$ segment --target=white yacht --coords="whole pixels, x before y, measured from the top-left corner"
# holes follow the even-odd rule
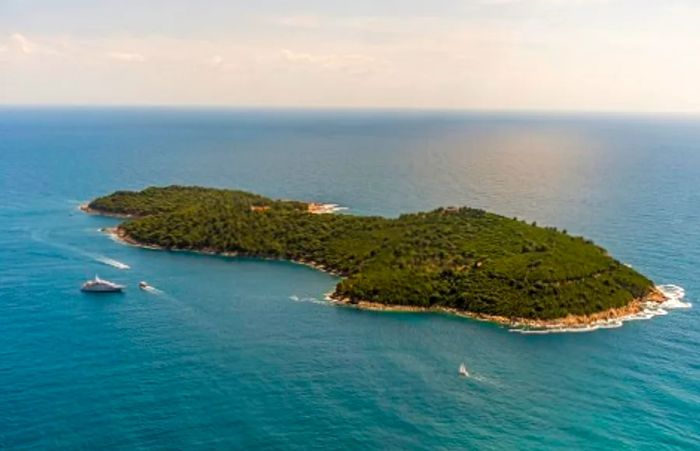
[[[464,363],[462,363],[459,368],[459,374],[464,377],[468,377],[469,375],[469,374]]]
[[[124,286],[105,280],[101,279],[96,275],[94,279],[86,281],[82,286],[81,290],[85,292],[121,292],[124,288]]]

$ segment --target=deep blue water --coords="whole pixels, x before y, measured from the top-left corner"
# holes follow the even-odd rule
[[[115,220],[84,215],[77,210],[79,203],[114,190],[177,183],[241,188],[271,196],[340,203],[354,213],[391,215],[443,205],[464,204],[561,227],[588,236],[658,282],[684,286],[692,303],[700,294],[700,119],[667,117],[491,115],[426,112],[29,109],[0,109],[0,449],[194,449],[199,448],[356,449],[690,449],[700,444],[700,313],[694,308],[612,329],[580,334],[521,335],[493,325],[443,315],[364,312],[327,305],[321,301],[336,279],[299,264],[142,250],[118,244],[97,231]],[[125,295],[89,296],[77,291],[81,282],[95,274],[129,285]],[[161,295],[140,291],[135,284],[143,278],[163,291]],[[458,378],[457,366],[465,360],[475,377]],[[106,257],[132,266],[127,272],[103,263]]]

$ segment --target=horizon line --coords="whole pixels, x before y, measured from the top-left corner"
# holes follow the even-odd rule
[[[0,103],[0,110],[6,109],[126,109],[191,110],[288,111],[301,111],[374,112],[439,113],[491,114],[497,115],[504,114],[572,115],[642,116],[682,116],[687,117],[700,116],[700,110],[643,110],[639,111],[603,109],[599,110],[571,109],[538,109],[534,108],[490,109],[451,107],[377,106],[359,106],[337,105],[326,106],[314,105],[231,105],[209,104],[78,104],[48,103],[34,103],[4,104]]]

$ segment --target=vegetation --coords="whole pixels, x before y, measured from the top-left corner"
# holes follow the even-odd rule
[[[626,305],[634,299],[645,295],[653,286],[649,279],[610,257],[604,249],[583,238],[570,236],[553,228],[545,228],[471,208],[441,208],[428,212],[402,215],[398,218],[366,217],[332,214],[309,214],[306,202],[275,200],[241,191],[172,186],[163,188],[149,188],[139,192],[120,191],[93,201],[88,207],[105,213],[131,215],[120,227],[128,237],[140,243],[168,248],[227,252],[311,262],[343,276],[334,295],[354,301],[362,300],[386,304],[428,307],[449,307],[472,312],[516,318],[551,319],[573,314],[587,314]]]

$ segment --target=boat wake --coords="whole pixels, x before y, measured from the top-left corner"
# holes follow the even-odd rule
[[[500,386],[500,384],[494,380],[483,375],[470,372],[467,376],[459,375],[459,378],[464,380],[478,383],[481,385]]]
[[[465,379],[470,379],[475,381],[487,383],[491,383],[486,377],[476,374],[471,374]]]
[[[75,246],[50,240],[47,236],[45,232],[37,231],[35,230],[30,233],[30,237],[33,241],[41,243],[49,246],[58,249],[93,260],[108,266],[123,270],[127,270],[131,267],[127,264],[105,256],[88,252]]]
[[[584,327],[556,327],[540,329],[516,328],[510,329],[510,332],[531,335],[561,333],[575,333],[590,332],[602,329],[610,329],[622,327],[624,322],[630,321],[647,320],[651,319],[657,316],[664,316],[669,314],[669,310],[680,309],[687,309],[692,307],[692,303],[684,301],[685,295],[685,291],[681,286],[670,284],[655,286],[665,296],[666,300],[661,303],[647,302],[642,310],[637,313],[610,320],[602,320]]]
[[[152,286],[145,286],[147,287],[143,287],[142,290],[155,295],[161,295],[165,293],[161,290]]]
[[[97,261],[106,265],[111,266],[115,268],[123,270],[127,270],[130,269],[130,266],[124,263],[114,259],[108,257],[100,256],[94,256],[93,258]]]

